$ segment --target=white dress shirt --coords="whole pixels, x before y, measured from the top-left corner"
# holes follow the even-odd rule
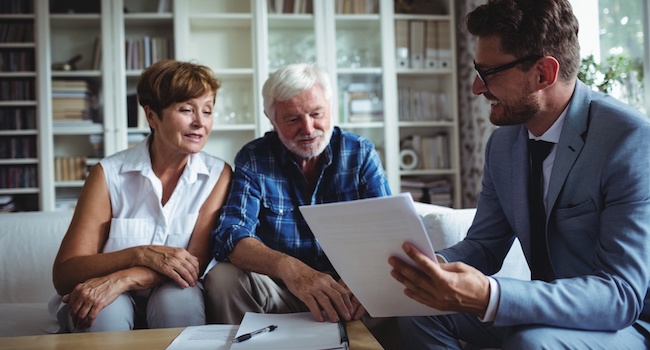
[[[548,188],[554,161],[556,155],[557,145],[559,141],[565,117],[567,112],[568,105],[551,127],[543,134],[539,137],[535,137],[529,130],[528,133],[530,139],[541,140],[554,143],[554,144],[549,154],[543,163],[543,188],[544,198],[543,202],[546,210],[548,210],[546,201],[547,201]],[[490,297],[486,313],[483,318],[478,318],[483,322],[491,322],[495,319],[498,308],[498,303],[500,295],[500,288],[498,282],[492,276],[487,276],[490,284]]]

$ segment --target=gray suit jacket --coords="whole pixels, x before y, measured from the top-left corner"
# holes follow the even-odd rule
[[[561,132],[548,190],[547,203],[547,238],[550,260],[557,279],[551,283],[497,278],[501,291],[495,326],[534,324],[589,330],[618,330],[634,324],[639,318],[650,321],[650,299],[648,295],[650,276],[650,123],[644,115],[612,98],[592,91],[578,80]],[[527,188],[528,175],[527,130],[523,125],[499,127],[491,137],[487,145],[482,186],[475,219],[465,240],[440,253],[450,261],[463,261],[489,275],[498,271],[515,237],[519,238],[530,267],[531,256]],[[646,329],[649,323],[640,322]]]

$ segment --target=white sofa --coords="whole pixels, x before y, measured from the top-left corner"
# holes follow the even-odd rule
[[[0,214],[0,316],[0,337],[43,334],[56,331],[58,327],[55,319],[48,314],[47,303],[54,292],[51,275],[53,261],[72,216],[72,212],[29,212]],[[435,249],[440,249],[456,242],[463,238],[474,216],[474,209],[465,209],[457,210],[416,203],[416,208],[429,232]],[[515,244],[499,275],[525,279],[530,277],[519,245]]]
[[[24,212],[0,214],[0,316],[0,337],[44,334],[58,330],[57,320],[48,314],[47,302],[55,292],[52,281],[52,265],[60,243],[66,231],[72,216],[72,211],[58,211],[56,212]]]

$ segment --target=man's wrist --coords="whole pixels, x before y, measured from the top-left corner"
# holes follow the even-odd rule
[[[498,309],[499,298],[500,294],[500,287],[497,281],[493,277],[487,276],[490,286],[489,299],[485,314],[483,317],[479,317],[480,322],[493,322],[496,317],[496,313]]]

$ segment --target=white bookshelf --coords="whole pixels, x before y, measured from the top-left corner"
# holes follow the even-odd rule
[[[38,210],[54,210],[58,199],[74,199],[83,184],[83,180],[55,181],[54,157],[81,156],[98,158],[89,136],[100,135],[104,138],[103,156],[128,148],[129,135],[148,134],[147,125],[129,126],[127,115],[127,95],[135,93],[135,86],[142,67],[128,67],[126,41],[161,36],[169,39],[172,58],[195,61],[212,68],[224,85],[217,96],[214,128],[205,150],[232,163],[237,152],[246,143],[264,134],[272,127],[263,113],[261,88],[268,75],[281,64],[295,62],[315,63],[326,68],[333,79],[335,95],[334,119],[341,128],[369,138],[380,153],[393,193],[401,192],[400,180],[416,177],[429,181],[448,179],[453,186],[452,205],[460,207],[460,175],[458,119],[453,0],[436,1],[445,9],[439,13],[427,14],[396,13],[394,0],[377,0],[378,7],[369,13],[341,13],[340,2],[332,0],[306,0],[310,11],[306,13],[270,11],[269,2],[260,0],[172,0],[165,12],[159,12],[159,0],[100,0],[99,12],[78,14],[50,14],[48,0],[34,0],[34,14],[0,14],[0,18],[32,20],[35,24],[35,42],[15,44],[33,49],[38,58],[33,72],[0,72],[1,77],[24,76],[34,80],[37,99],[30,101],[0,101],[0,108],[27,106],[37,111],[38,128],[26,132],[39,140],[36,158],[16,161],[38,164],[39,176],[38,186],[30,189],[0,189],[0,193],[28,192]],[[447,28],[445,41],[450,53],[449,66],[432,69],[399,67],[396,55],[396,21],[424,20]],[[92,83],[98,93],[101,121],[89,127],[59,128],[52,125],[51,79],[82,79]],[[446,132],[448,139],[448,167],[400,169],[400,143],[411,134],[434,135]],[[429,111],[427,120],[414,120],[403,114],[397,92],[405,86],[444,95],[448,118],[440,121]],[[371,105],[364,101],[355,104],[353,111],[369,107],[378,117],[350,116],[350,106],[342,108],[343,91],[356,85],[372,86]],[[52,71],[52,64],[71,57],[80,52],[84,58],[76,71]],[[101,66],[93,68],[94,41],[101,36]],[[3,159],[0,166],[13,162]],[[0,43],[0,49],[9,44]]]

